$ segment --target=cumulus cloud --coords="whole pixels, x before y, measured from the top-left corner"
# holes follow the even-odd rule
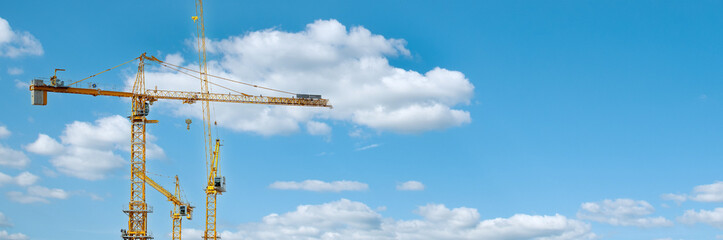
[[[669,193],[661,195],[661,198],[665,200],[670,200],[674,201],[679,205],[687,200],[702,202],[723,202],[723,182],[718,181],[711,184],[695,186],[691,194],[675,194]]]
[[[8,21],[0,17],[0,56],[4,56],[13,58],[25,55],[43,55],[43,49],[41,43],[30,33],[22,31],[13,31]]]
[[[318,180],[306,180],[301,182],[289,181],[278,181],[273,183],[269,185],[269,188],[283,190],[300,190],[322,192],[330,192],[353,191],[362,191],[368,189],[368,184],[355,181],[340,181],[326,182]]]
[[[707,202],[723,202],[723,182],[720,181],[715,183],[706,185],[701,185],[694,187],[692,196],[689,198],[694,201]]]
[[[0,231],[0,240],[26,240],[30,239],[29,237],[21,233],[15,233],[11,234],[4,230]]]
[[[390,240],[443,240],[472,239],[511,240],[534,239],[539,240],[594,239],[596,235],[590,231],[590,225],[577,220],[569,219],[561,215],[547,216],[518,214],[511,217],[480,220],[480,215],[476,209],[463,207],[450,209],[443,205],[431,204],[419,207],[415,212],[423,218],[412,220],[397,220],[386,218],[363,203],[342,199],[341,200],[317,205],[300,205],[294,211],[281,214],[270,214],[257,223],[241,224],[236,231],[222,231],[220,235],[222,239],[232,240],[237,239],[269,240],[292,239],[322,240],[331,239],[347,239],[354,240],[367,239]],[[184,239],[200,239],[202,231],[193,229],[184,230]]]
[[[8,197],[12,201],[25,204],[34,203],[50,203],[49,199],[66,199],[69,197],[69,193],[62,189],[54,188],[52,189],[40,186],[31,186],[27,188],[27,193],[16,191],[11,191],[6,193]]]
[[[309,24],[301,32],[288,32],[276,29],[261,30],[220,40],[208,40],[209,53],[218,61],[209,61],[209,73],[268,87],[301,93],[320,94],[329,99],[335,109],[306,108],[275,106],[237,106],[238,104],[216,104],[216,117],[220,125],[238,131],[252,132],[263,135],[289,134],[300,130],[299,125],[306,123],[310,134],[318,133],[314,119],[326,119],[346,121],[376,130],[403,133],[417,133],[459,126],[472,122],[469,112],[456,107],[468,104],[473,96],[474,87],[463,73],[438,67],[423,73],[394,67],[389,64],[388,57],[405,56],[411,55],[404,40],[393,39],[371,33],[368,29],[360,26],[348,28],[335,20],[319,20]],[[199,91],[199,80],[181,74],[157,68],[147,68],[145,74],[148,86],[156,86],[160,89],[175,89],[191,91]],[[200,106],[170,103],[160,105],[170,107],[174,113],[181,116],[200,117]],[[274,95],[274,92],[251,88],[243,88],[243,92],[256,95]],[[175,55],[169,55],[165,59],[179,63],[184,62]],[[135,78],[129,76],[126,85],[129,90]],[[219,84],[231,86],[229,82],[211,79]],[[195,69],[196,65],[188,63],[187,67]],[[227,93],[224,89],[217,88],[219,93]],[[328,132],[325,126],[321,132]]]
[[[712,211],[706,210],[702,210],[698,211],[692,210],[687,210],[682,217],[678,217],[678,221],[688,224],[702,223],[707,224],[720,229],[723,229],[723,208],[716,208]]]
[[[25,149],[29,152],[44,155],[53,155],[61,153],[63,150],[63,146],[57,141],[49,136],[45,134],[39,134],[37,140],[34,142],[25,146]]]
[[[93,123],[76,121],[67,125],[60,138],[60,142],[44,134],[39,134],[38,140],[24,147],[29,151],[34,153],[52,156],[50,160],[51,164],[60,172],[75,177],[88,180],[96,180],[105,178],[110,171],[123,167],[126,162],[116,151],[130,152],[130,133],[131,125],[129,120],[118,115],[108,117],[100,118]],[[163,149],[151,142],[154,137],[147,133],[146,152],[148,159],[165,157]]]
[[[16,168],[22,168],[26,166],[30,161],[30,160],[23,152],[15,150],[4,145],[0,144],[0,166],[4,166]]]
[[[662,217],[646,217],[655,212],[654,207],[645,201],[638,201],[630,199],[619,199],[611,200],[607,199],[600,202],[588,202],[581,204],[581,208],[577,214],[578,219],[589,220],[619,226],[655,227],[672,226],[673,224],[671,221]]]
[[[402,191],[419,191],[424,190],[425,186],[420,182],[416,181],[408,181],[406,182],[397,184],[396,189]]]
[[[18,185],[21,186],[28,186],[32,185],[38,181],[39,177],[29,172],[23,172],[14,178],[14,182]]]

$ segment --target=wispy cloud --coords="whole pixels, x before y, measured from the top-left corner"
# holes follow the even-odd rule
[[[14,80],[15,84],[15,87],[21,89],[25,89],[29,88],[29,83],[21,81],[17,79]]]
[[[368,189],[368,184],[355,181],[345,181],[347,180],[340,181],[326,182],[318,180],[306,180],[301,182],[289,181],[278,181],[273,183],[268,186],[273,189],[286,190],[300,190],[322,192],[330,192],[353,191],[362,191]]]
[[[396,189],[402,191],[420,191],[425,189],[425,185],[418,181],[408,181],[406,182],[397,184]]]
[[[6,193],[8,197],[11,200],[15,202],[26,204],[39,202],[40,203],[48,203],[51,201],[47,200],[51,198],[58,199],[66,199],[69,197],[69,193],[62,189],[54,188],[52,189],[40,186],[32,186],[27,189],[27,193],[20,192],[16,191],[11,191]]]
[[[8,74],[13,75],[19,75],[24,73],[23,69],[21,68],[15,67],[11,67],[9,68],[8,69]]]
[[[1,212],[0,213],[0,227],[12,227],[13,225],[9,219]]]
[[[687,196],[683,194],[675,194],[669,193],[667,194],[663,194],[661,195],[661,199],[666,200],[674,201],[676,204],[680,206],[681,204],[687,200]]]
[[[379,144],[373,144],[365,146],[355,149],[357,150],[355,151],[362,151],[378,147],[381,145]]]

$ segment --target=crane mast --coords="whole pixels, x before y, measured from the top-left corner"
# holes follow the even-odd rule
[[[147,230],[147,217],[148,213],[153,211],[148,206],[146,202],[145,190],[145,182],[144,178],[146,169],[146,122],[153,122],[146,119],[149,111],[148,102],[144,96],[145,92],[144,63],[145,52],[140,59],[137,76],[132,89],[133,93],[132,100],[132,114],[130,118],[132,126],[131,141],[131,191],[129,204],[129,208],[123,211],[129,216],[128,226],[128,230],[121,230],[123,239],[128,240],[143,240],[152,239]]]

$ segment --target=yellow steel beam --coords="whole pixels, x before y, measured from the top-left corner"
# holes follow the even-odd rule
[[[282,97],[260,96],[250,96],[235,94],[231,94],[209,93],[205,94],[198,92],[179,91],[147,89],[144,94],[135,94],[130,92],[112,91],[89,88],[58,87],[43,85],[30,85],[29,90],[34,91],[38,91],[75,94],[99,96],[131,97],[135,96],[146,99],[149,101],[164,100],[179,100],[185,103],[194,103],[198,101],[237,103],[272,105],[305,106],[312,107],[326,107],[333,108],[328,103],[328,99],[317,99],[295,98]]]
[[[165,189],[149,177],[146,175],[142,175],[142,179],[145,180],[146,184],[147,184],[155,189],[163,195],[167,197],[169,201],[173,202],[176,205],[186,205],[188,204],[184,203],[179,199],[167,190]]]

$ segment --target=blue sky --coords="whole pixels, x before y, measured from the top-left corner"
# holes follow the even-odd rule
[[[319,93],[330,99],[333,110],[215,104],[221,147],[221,174],[227,177],[229,191],[219,198],[219,226],[225,239],[509,239],[723,239],[723,186],[720,176],[722,102],[723,22],[723,3],[715,1],[370,1],[363,2],[327,1],[212,1],[205,3],[210,72],[294,92]],[[0,105],[4,113],[0,120],[0,239],[116,238],[128,219],[121,211],[128,201],[128,101],[116,98],[49,94],[48,106],[31,106],[27,83],[35,77],[50,77],[54,68],[68,69],[59,75],[67,82],[83,78],[146,53],[189,67],[197,66],[197,51],[193,48],[195,28],[190,17],[195,14],[193,2],[163,1],[86,2],[18,1],[2,3],[0,14]],[[161,122],[148,127],[153,151],[147,167],[156,181],[171,189],[170,176],[179,175],[186,197],[198,207],[204,206],[203,142],[199,107],[159,101],[149,117]],[[147,201],[157,211],[149,217],[149,228],[157,239],[170,239],[169,202],[149,188]],[[167,89],[196,90],[198,82],[155,66],[146,69],[147,83]],[[137,71],[132,63],[90,80],[101,88],[123,90]],[[184,239],[199,239],[203,226],[201,210],[192,221],[184,221]],[[235,86],[239,91],[267,95],[274,93]],[[192,118],[191,130],[186,130],[184,119]]]

